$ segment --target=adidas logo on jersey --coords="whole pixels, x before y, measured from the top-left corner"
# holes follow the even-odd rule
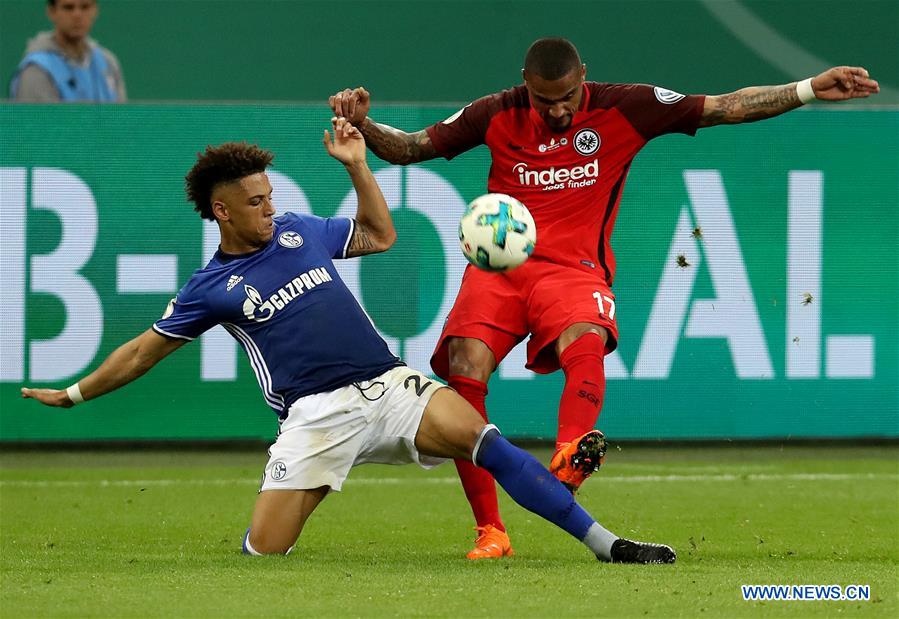
[[[226,290],[231,291],[239,282],[243,280],[243,276],[232,275],[228,280]]]

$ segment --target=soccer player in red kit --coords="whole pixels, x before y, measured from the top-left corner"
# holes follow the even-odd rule
[[[448,159],[484,143],[492,156],[487,191],[512,195],[529,207],[539,232],[536,250],[528,261],[510,272],[494,273],[467,266],[457,298],[430,363],[435,371],[486,417],[487,379],[512,348],[530,334],[527,367],[541,374],[563,369],[565,381],[559,407],[556,449],[549,468],[573,493],[604,459],[605,443],[602,433],[594,429],[603,401],[605,386],[603,358],[616,348],[618,337],[612,286],[616,265],[610,241],[626,176],[634,157],[649,140],[668,133],[694,134],[701,127],[749,122],[779,115],[814,99],[835,101],[868,96],[880,88],[861,67],[836,67],[800,82],[776,86],[749,87],[721,96],[686,95],[650,85],[585,82],[586,68],[573,44],[562,38],[544,38],[530,45],[522,72],[525,84],[477,99],[450,118],[411,134],[368,119],[371,98],[364,88],[341,91],[330,98],[331,108],[361,130],[371,151],[387,162],[406,165],[442,156]],[[510,541],[500,518],[493,478],[467,461],[455,462],[480,532],[469,559],[494,558],[512,554]]]

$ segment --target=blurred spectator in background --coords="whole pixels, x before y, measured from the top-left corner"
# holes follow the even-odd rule
[[[97,0],[48,0],[47,15],[56,28],[52,31],[40,32],[28,42],[25,55],[13,77],[10,88],[10,98],[15,101],[36,103],[85,101],[102,102],[126,102],[125,86],[120,65],[116,56],[88,36],[98,14]]]

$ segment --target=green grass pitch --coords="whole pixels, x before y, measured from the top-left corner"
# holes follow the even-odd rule
[[[39,452],[0,450],[0,617],[344,617],[399,616],[444,617],[616,617],[899,616],[899,449],[894,447],[613,448],[602,471],[585,484],[579,499],[601,522],[621,535],[672,544],[680,555],[675,566],[603,565],[570,537],[500,496],[517,556],[505,560],[473,563],[463,559],[473,537],[470,513],[451,464],[427,473],[415,467],[365,466],[354,470],[342,493],[332,494],[311,518],[295,552],[287,557],[248,558],[239,553],[240,538],[248,522],[266,452],[229,451]],[[742,601],[740,584],[869,584],[871,601]],[[535,452],[546,463],[548,451]]]

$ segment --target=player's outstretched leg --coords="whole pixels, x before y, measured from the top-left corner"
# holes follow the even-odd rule
[[[574,499],[570,491],[532,456],[508,442],[493,425],[486,425],[473,450],[473,460],[489,471],[516,502],[560,527],[585,544],[600,560],[624,563],[673,563],[676,559],[676,552],[666,545],[638,542],[620,538],[597,523]]]
[[[558,427],[556,450],[551,460],[550,471],[574,494],[586,479],[599,468],[605,456],[605,441],[601,432],[594,430],[604,399],[605,386],[604,365],[605,343],[601,334],[591,330],[578,335],[559,355],[559,361],[565,376],[565,381],[559,407]],[[593,328],[593,325],[573,325],[573,328]]]
[[[614,562],[673,563],[676,557],[673,550],[667,546],[636,543],[645,549],[641,553],[623,552],[631,547],[622,542],[616,543],[620,538],[597,523],[574,499],[573,495],[544,467],[531,455],[508,442],[492,424],[485,425],[476,411],[452,389],[439,389],[431,397],[422,416],[415,438],[415,446],[421,454],[446,458],[458,458],[470,453],[472,461],[487,470],[515,501],[530,511],[557,525],[583,543],[601,560]]]

